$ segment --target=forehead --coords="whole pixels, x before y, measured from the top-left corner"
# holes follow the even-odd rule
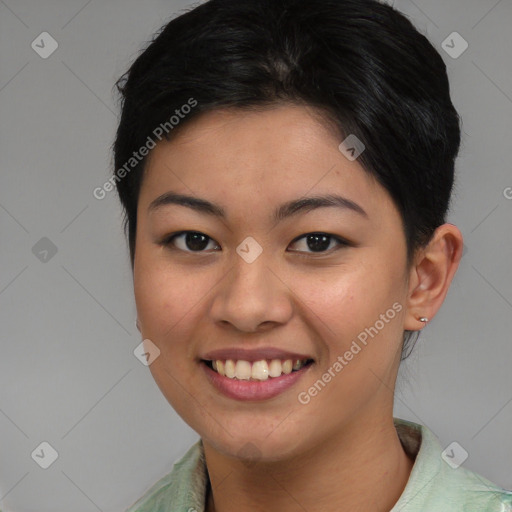
[[[162,141],[153,149],[147,163],[140,198],[146,205],[156,197],[169,190],[208,199],[225,206],[227,210],[245,207],[247,212],[268,203],[274,204],[304,196],[332,193],[340,194],[362,205],[367,212],[378,217],[386,213],[381,210],[394,208],[387,191],[355,161],[349,161],[338,148],[342,136],[326,122],[322,122],[321,114],[313,109],[299,106],[282,106],[262,111],[218,110],[204,113],[186,123],[170,141]]]

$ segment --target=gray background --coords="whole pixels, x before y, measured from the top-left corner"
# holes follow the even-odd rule
[[[172,468],[172,464],[198,437],[172,410],[144,366],[132,353],[141,340],[134,324],[136,315],[128,253],[121,227],[121,212],[114,191],[99,201],[91,193],[109,177],[112,165],[110,150],[117,122],[117,111],[111,87],[155,30],[189,4],[176,1],[96,0],[0,0],[0,225],[1,229],[0,304],[1,346],[0,369],[0,503],[3,511],[114,512],[124,510]],[[465,238],[465,253],[443,308],[423,332],[410,359],[401,366],[396,396],[396,416],[427,425],[439,437],[443,447],[456,440],[470,455],[463,465],[507,488],[512,488],[512,380],[511,376],[512,284],[511,264],[512,176],[509,145],[512,137],[511,0],[396,0],[395,7],[407,14],[443,55],[449,69],[454,103],[463,116],[463,145],[457,166],[457,181],[450,220],[460,228]],[[455,30],[470,44],[467,50],[455,60],[444,51],[441,43]],[[58,452],[58,459],[47,469],[42,469],[30,455],[45,440]],[[30,45],[45,30],[58,42],[58,49],[44,60]],[[40,252],[54,244],[57,254]]]

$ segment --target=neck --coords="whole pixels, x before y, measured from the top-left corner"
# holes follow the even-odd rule
[[[206,460],[211,486],[207,500],[207,512],[260,512],[271,510],[286,512],[321,510],[325,512],[346,512],[371,508],[375,512],[389,512],[402,494],[414,463],[405,453],[398,437],[392,417],[386,419],[372,420],[359,417],[335,436],[293,458],[285,460],[247,464],[242,461],[219,454],[210,444],[203,439]]]

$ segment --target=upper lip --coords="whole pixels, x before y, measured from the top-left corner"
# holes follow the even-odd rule
[[[245,360],[251,362],[267,359],[271,360],[276,359],[284,360],[291,359],[293,360],[298,359],[302,360],[313,359],[311,356],[284,350],[272,347],[264,347],[257,349],[230,348],[214,350],[206,353],[200,357],[200,359],[207,360]]]

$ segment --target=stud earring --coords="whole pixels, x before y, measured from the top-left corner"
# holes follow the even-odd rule
[[[421,317],[418,319],[420,322],[424,322],[425,324],[430,320],[426,317]]]

